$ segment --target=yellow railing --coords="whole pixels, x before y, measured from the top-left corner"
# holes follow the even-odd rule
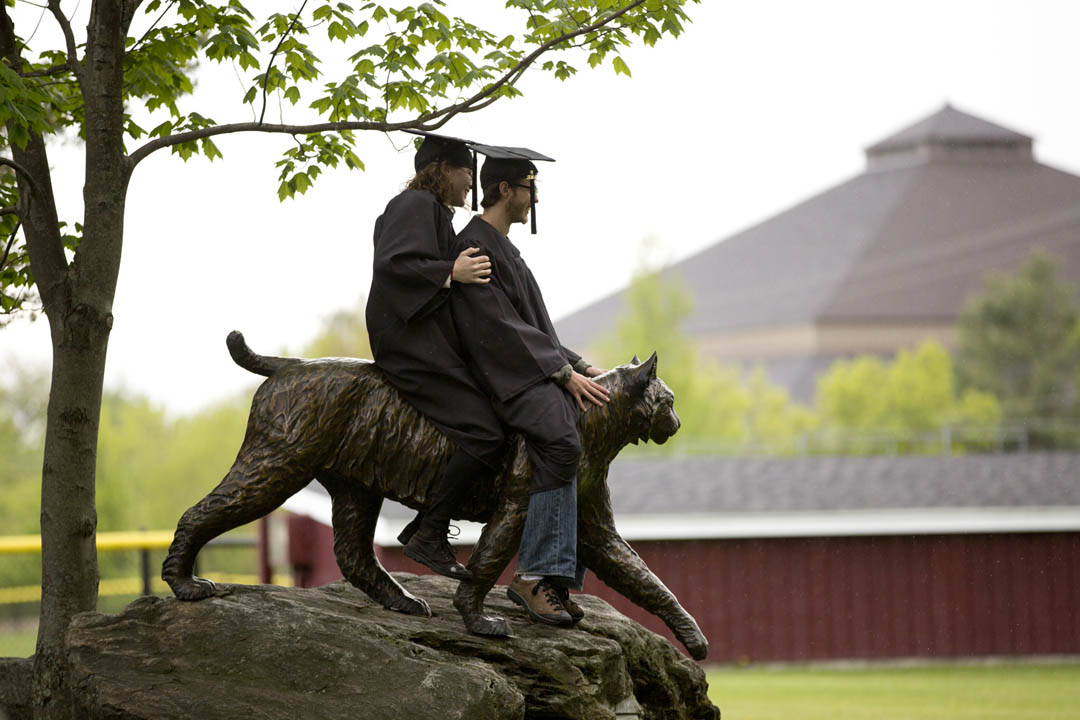
[[[162,531],[131,531],[98,533],[96,539],[98,551],[145,549],[167,549],[173,540],[173,531],[164,530]],[[41,551],[41,536],[36,535],[19,535],[0,537],[0,554],[36,553]]]
[[[97,551],[152,550],[168,548],[173,538],[173,531],[126,531],[97,533]],[[98,597],[134,595],[142,594],[148,578],[136,577],[99,580]],[[41,549],[40,535],[0,536],[0,555],[39,553]],[[0,588],[0,605],[40,601],[40,585]],[[211,573],[202,575],[216,582],[239,584],[259,584],[259,577],[253,574]],[[254,545],[254,539],[212,540],[209,546]],[[150,579],[150,588],[153,593],[169,593],[169,587],[157,577]],[[276,585],[291,586],[293,580],[287,573],[274,578]]]

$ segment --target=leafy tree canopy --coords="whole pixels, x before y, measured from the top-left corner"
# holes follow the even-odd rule
[[[983,430],[996,427],[1002,419],[1001,406],[992,394],[972,388],[957,392],[953,360],[945,348],[935,341],[929,339],[913,350],[901,350],[891,363],[871,354],[836,362],[818,381],[815,406],[820,416],[824,434],[830,434],[843,452],[880,452],[882,438],[888,441],[891,449],[904,450],[904,439],[938,431],[947,426],[975,426]]]
[[[960,383],[963,387],[978,388],[992,393],[1001,399],[1006,417],[1013,420],[1041,420],[1080,416],[1077,393],[1080,371],[1080,310],[1077,305],[1076,289],[1058,279],[1055,261],[1049,254],[1039,252],[1025,262],[1016,276],[997,274],[988,277],[981,293],[971,298],[960,319],[957,359]]]
[[[479,14],[475,3],[461,4],[457,16],[440,0],[396,7],[373,2],[355,3],[298,0],[289,3],[193,0],[127,0],[121,18],[126,33],[121,90],[126,173],[155,150],[166,148],[185,160],[200,154],[211,160],[222,156],[213,139],[223,134],[252,131],[291,134],[296,143],[277,160],[280,199],[306,193],[326,167],[364,168],[355,151],[356,130],[437,129],[457,114],[476,112],[501,99],[522,95],[516,83],[532,66],[566,81],[581,64],[611,66],[616,73],[631,74],[619,52],[636,40],[651,46],[664,36],[679,36],[687,19],[680,0],[510,0],[482,26],[468,19]],[[25,147],[30,138],[73,134],[86,138],[88,80],[85,46],[65,11],[76,12],[78,2],[3,0],[0,9],[15,41],[0,64],[0,150]],[[38,307],[27,247],[17,238],[21,215],[30,200],[20,195],[14,159],[0,157],[0,314]],[[204,66],[221,66],[220,72],[236,73],[244,83],[237,99],[250,118],[220,123],[198,105],[196,70]],[[63,32],[56,46],[41,47],[34,37],[48,13]],[[63,244],[72,253],[79,247],[82,225],[61,222]],[[34,182],[29,172],[20,172],[29,184]]]

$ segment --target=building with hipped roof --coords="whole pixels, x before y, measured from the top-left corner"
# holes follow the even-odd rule
[[[693,294],[695,306],[684,327],[705,355],[725,363],[764,367],[773,380],[801,400],[811,399],[818,376],[836,360],[860,354],[890,355],[933,337],[948,347],[955,346],[955,324],[967,298],[981,289],[987,272],[1013,273],[1039,248],[1056,258],[1062,278],[1080,287],[1080,177],[1044,165],[1034,159],[1032,138],[948,106],[867,148],[865,172],[668,267],[664,273],[679,279]],[[625,290],[614,293],[556,322],[561,341],[574,348],[588,348],[606,333],[625,309]]]

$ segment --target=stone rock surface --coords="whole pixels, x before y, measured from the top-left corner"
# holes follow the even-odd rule
[[[435,616],[429,619],[386,611],[344,581],[313,589],[231,585],[220,586],[217,596],[193,603],[153,597],[139,598],[118,615],[87,613],[76,617],[67,635],[78,717],[119,719],[216,718],[384,718],[613,719],[640,705],[640,718],[718,720],[721,713],[708,701],[704,672],[669,643],[591,596],[575,596],[588,615],[574,630],[535,625],[496,587],[489,596],[488,609],[510,618],[515,636],[493,640],[469,635],[450,602],[457,583],[440,577],[397,574],[398,581],[429,602]]]
[[[31,703],[32,659],[18,658],[0,658],[0,717],[9,720],[20,720],[24,718],[30,718],[32,714]]]

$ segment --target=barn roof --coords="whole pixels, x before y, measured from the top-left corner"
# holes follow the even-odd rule
[[[1028,137],[948,107],[867,149],[868,170],[756,225],[720,241],[668,268],[665,273],[679,277],[694,295],[695,307],[685,326],[691,335],[810,324],[951,321],[958,315],[968,294],[980,289],[988,271],[1014,271],[1035,248],[1043,248],[1059,259],[1062,278],[1080,284],[1080,178],[1033,161]],[[625,308],[624,289],[561,319],[556,326],[565,345],[585,350],[608,330]]]
[[[850,510],[1080,506],[1080,453],[1019,453],[993,455],[770,458],[663,458],[614,461],[608,478],[614,512],[629,514],[708,512],[774,512]]]
[[[1080,529],[1080,453],[1046,453],[996,454],[992,455],[807,458],[660,458],[615,460],[610,469],[608,483],[618,528],[626,539],[663,539],[1059,531]],[[314,483],[285,504],[285,509],[307,515],[329,524],[329,499],[321,485]],[[375,541],[391,546],[397,533],[415,512],[396,503],[385,502]],[[480,526],[468,523],[459,542],[475,542]]]

